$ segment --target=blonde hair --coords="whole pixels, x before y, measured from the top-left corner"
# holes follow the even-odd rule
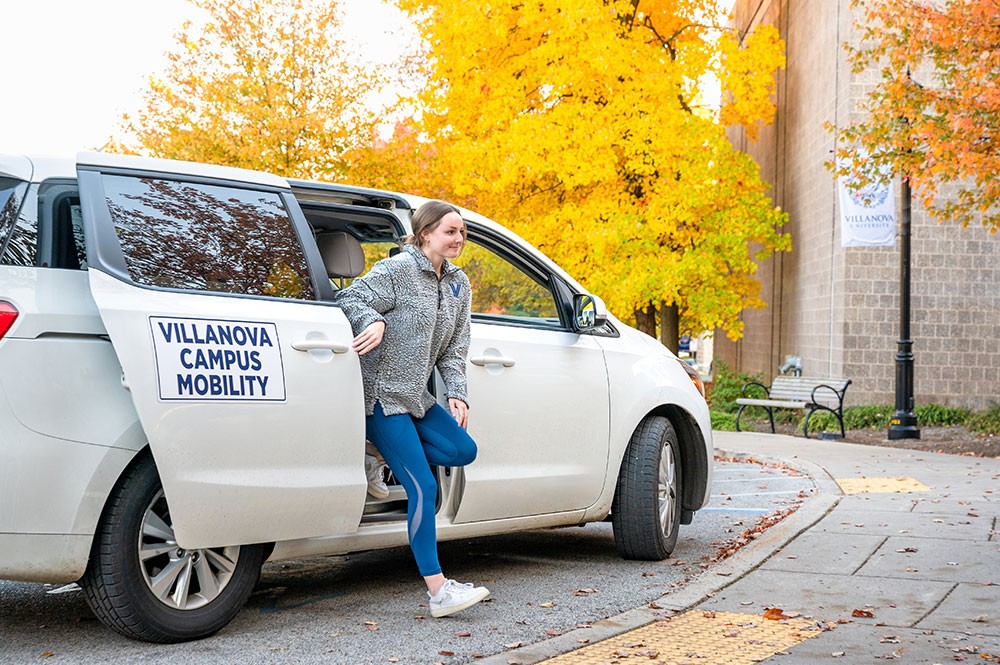
[[[412,244],[419,248],[424,244],[423,233],[435,230],[446,215],[453,212],[462,216],[457,208],[447,203],[436,200],[430,200],[421,205],[413,214],[411,222],[413,233],[401,239],[403,244]],[[466,236],[466,230],[463,221],[462,233],[464,239]]]

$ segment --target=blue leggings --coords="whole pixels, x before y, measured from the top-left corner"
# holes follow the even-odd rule
[[[380,403],[376,402],[373,414],[365,419],[367,438],[376,446],[396,478],[405,489],[408,500],[408,532],[411,548],[421,575],[427,577],[442,572],[437,556],[435,519],[437,499],[437,482],[430,466],[459,467],[471,463],[477,455],[477,446],[468,434],[444,408],[436,404],[428,410],[422,419],[405,414],[386,416]]]

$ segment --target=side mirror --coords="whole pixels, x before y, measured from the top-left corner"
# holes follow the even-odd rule
[[[602,300],[596,296],[588,294],[575,294],[573,302],[574,304],[574,329],[578,332],[583,332],[591,330],[604,324],[607,319],[607,310]]]

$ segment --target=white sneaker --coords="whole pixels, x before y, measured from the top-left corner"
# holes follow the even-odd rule
[[[470,583],[459,583],[451,579],[446,580],[435,596],[430,596],[429,604],[432,616],[436,618],[454,614],[471,606],[487,598],[490,594],[489,590],[484,587],[475,587]]]
[[[365,453],[365,470],[367,478],[367,492],[375,498],[382,499],[388,498],[389,494],[388,488],[384,480],[385,463],[375,456]]]

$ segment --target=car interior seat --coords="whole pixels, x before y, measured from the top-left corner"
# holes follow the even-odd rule
[[[339,231],[326,233],[317,236],[317,244],[325,265],[328,275],[338,288],[345,288],[344,279],[357,277],[365,271],[365,259],[363,250],[359,241],[353,236],[345,232]]]

